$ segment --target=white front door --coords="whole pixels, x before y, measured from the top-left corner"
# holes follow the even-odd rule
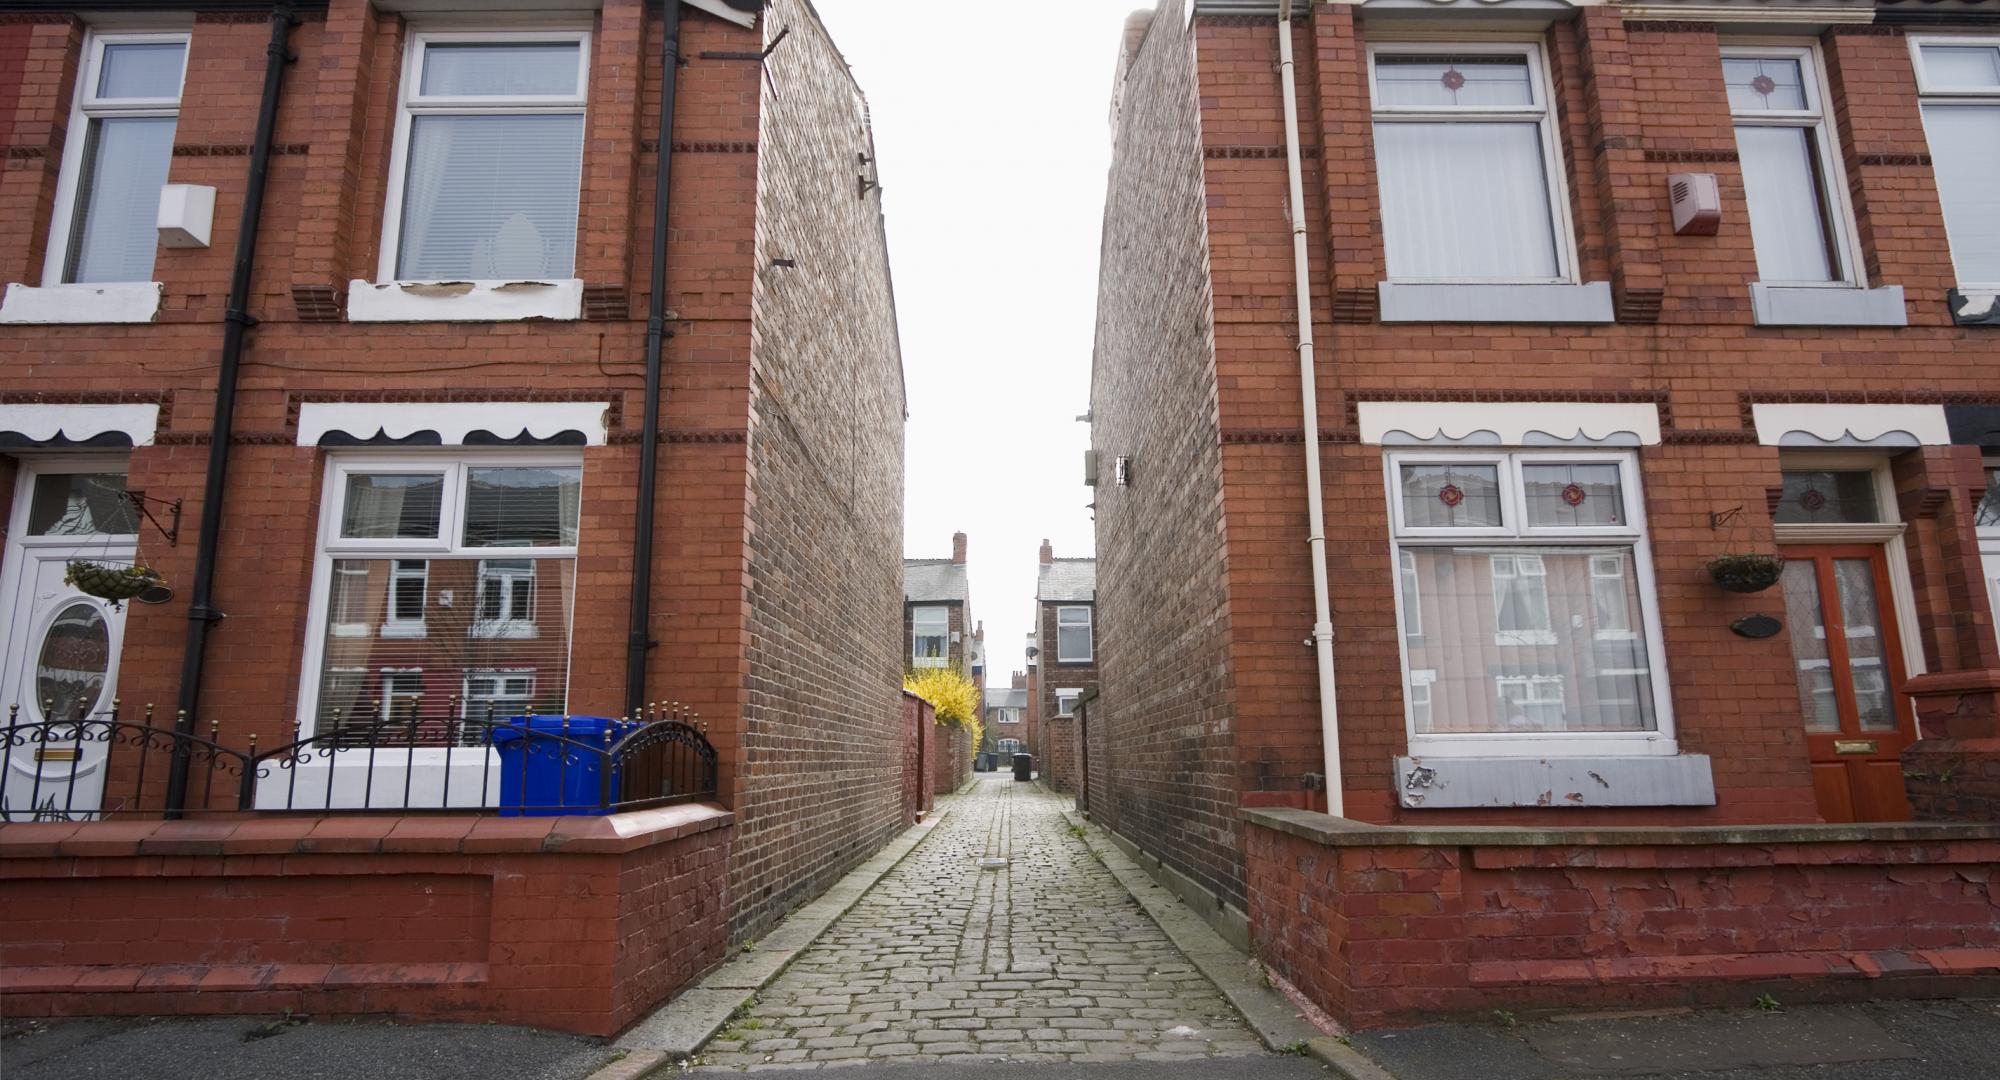
[[[0,820],[83,818],[100,810],[112,732],[109,727],[125,611],[63,583],[68,563],[73,557],[113,563],[130,562],[136,555],[133,516],[123,500],[124,460],[81,459],[24,466],[0,575],[0,609],[6,617],[0,634],[0,706],[7,709],[12,731],[0,744]]]

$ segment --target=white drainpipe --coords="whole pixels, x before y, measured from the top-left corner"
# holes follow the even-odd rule
[[[1344,817],[1344,796],[1340,763],[1337,698],[1333,652],[1333,634],[1325,553],[1325,533],[1309,268],[1292,31],[1292,0],[1281,0],[1278,25],[1280,66],[1298,316],[1298,349],[1302,395],[1309,527],[1308,544],[1313,579],[1315,614],[1312,643],[1316,652],[1328,813]]]

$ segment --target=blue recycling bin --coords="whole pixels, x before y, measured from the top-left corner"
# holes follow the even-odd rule
[[[610,811],[604,803],[618,800],[619,768],[612,765],[608,801],[599,775],[606,762],[603,755],[566,744],[562,739],[598,750],[621,739],[639,724],[614,718],[585,716],[536,715],[513,717],[490,730],[489,737],[499,757],[500,787],[497,811],[500,816],[604,815]],[[536,738],[535,734],[546,734],[554,738]]]

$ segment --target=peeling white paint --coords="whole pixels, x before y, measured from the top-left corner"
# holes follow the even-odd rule
[[[582,317],[583,283],[579,278],[544,280],[486,280],[369,282],[360,280],[349,282],[348,320],[354,322],[575,320]]]
[[[158,282],[75,284],[33,287],[20,283],[10,284],[0,305],[0,324],[141,324],[153,322],[161,305],[164,287]]]

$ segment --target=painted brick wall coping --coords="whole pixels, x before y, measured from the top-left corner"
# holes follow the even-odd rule
[[[487,854],[514,853],[624,854],[734,824],[734,813],[717,805],[703,803],[671,806],[614,815],[529,818],[473,816],[390,816],[338,815],[319,817],[210,820],[10,823],[0,826],[0,859],[158,855],[398,854]]]
[[[1422,846],[1528,847],[1611,847],[1725,845],[1769,845],[1871,842],[1934,842],[2000,840],[2000,823],[1916,823],[1686,827],[1576,828],[1525,828],[1501,826],[1382,826],[1299,809],[1246,807],[1239,812],[1251,824],[1332,847]]]

